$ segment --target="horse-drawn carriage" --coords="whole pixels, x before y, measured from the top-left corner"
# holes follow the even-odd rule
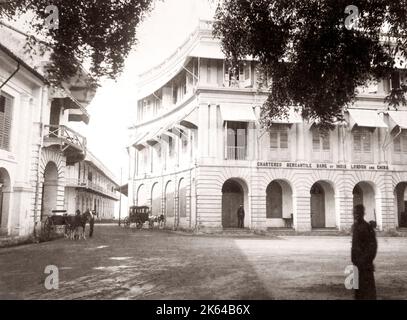
[[[129,215],[125,218],[123,222],[125,227],[129,227],[132,223],[136,224],[136,229],[141,229],[146,221],[149,223],[149,228],[153,228],[155,222],[157,222],[161,226],[164,222],[164,215],[157,216],[153,216],[152,217],[150,208],[147,206],[131,206],[129,210]]]
[[[42,234],[45,240],[49,240],[52,234],[58,233],[58,231],[63,232],[66,238],[75,239],[76,237],[81,238],[85,238],[85,235],[84,235],[86,223],[90,220],[90,213],[86,212],[80,215],[68,215],[66,210],[52,210],[52,215],[49,215],[44,218],[44,222],[42,224]],[[78,231],[81,226],[82,229],[79,235]]]

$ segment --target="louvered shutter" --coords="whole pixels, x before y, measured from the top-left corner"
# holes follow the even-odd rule
[[[11,97],[1,96],[0,107],[0,148],[9,151],[10,149],[11,130],[12,118],[12,99]]]
[[[288,147],[288,131],[286,126],[284,126],[280,128],[280,148],[283,149],[287,149]]]
[[[355,131],[354,134],[354,144],[353,148],[355,152],[362,152],[362,133],[359,131]]]
[[[401,152],[401,137],[399,136],[395,138],[393,143],[394,147],[394,152],[399,153]]]
[[[313,131],[312,129],[312,139],[313,151],[320,151],[320,135],[318,131],[319,130],[314,129]]]
[[[371,136],[369,131],[365,130],[362,136],[363,146],[363,152],[366,153],[370,153],[371,151]]]
[[[330,150],[330,138],[329,133],[326,133],[321,136],[322,140],[322,149],[325,151]]]
[[[404,132],[404,134],[402,134],[401,139],[401,149],[403,153],[407,153],[407,132]]]
[[[4,149],[3,138],[4,140],[4,130],[5,132],[4,123],[6,107],[6,99],[4,96],[0,96],[0,148],[3,149]]]
[[[270,148],[277,149],[278,147],[278,130],[274,127],[272,127],[270,131]]]

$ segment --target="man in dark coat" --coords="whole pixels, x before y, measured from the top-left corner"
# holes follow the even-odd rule
[[[238,211],[237,209],[238,224],[238,228],[244,228],[244,219],[245,213],[242,203],[239,207]]]
[[[358,269],[359,289],[355,289],[355,299],[360,300],[376,300],[376,290],[374,274],[374,267],[373,262],[376,256],[377,250],[377,241],[373,223],[369,223],[364,220],[365,210],[364,205],[357,205],[354,209],[354,223],[352,227],[352,241],[351,258],[352,262]]]
[[[96,211],[94,210],[92,210],[90,217],[89,225],[90,223],[89,237],[92,237],[93,235],[95,219],[96,215]]]

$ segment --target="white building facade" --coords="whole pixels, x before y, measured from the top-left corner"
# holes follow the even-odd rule
[[[47,53],[44,57],[28,56],[24,50],[26,35],[7,25],[0,24],[0,86],[0,207],[0,235],[23,237],[41,231],[41,225],[53,210],[65,210],[65,202],[66,168],[85,159],[86,151],[86,138],[69,128],[71,121],[82,121],[88,124],[89,116],[85,108],[92,99],[95,92],[86,85],[86,75],[80,75],[66,83],[65,88],[53,88],[48,84],[43,68],[47,62]]]
[[[219,41],[212,38],[212,24],[208,21],[201,21],[199,26],[176,52],[159,66],[141,75],[139,98],[129,146],[130,164],[129,205],[150,205],[154,214],[166,214],[166,227],[191,229],[212,228],[220,229],[237,227],[237,209],[241,203],[245,209],[245,227],[252,229],[281,228],[293,228],[298,231],[309,231],[313,229],[329,229],[348,230],[353,222],[352,210],[355,204],[365,204],[368,220],[376,220],[379,228],[385,230],[407,227],[406,209],[407,199],[407,108],[402,107],[397,111],[389,111],[383,100],[390,89],[406,79],[402,73],[361,89],[354,105],[345,111],[346,122],[338,124],[328,135],[320,133],[315,125],[302,120],[293,110],[287,118],[276,119],[269,131],[261,128],[259,121],[261,107],[268,94],[259,88],[256,62],[249,60],[241,62],[238,78],[233,76],[221,50]]]
[[[119,199],[117,190],[119,186],[116,182],[114,175],[91,153],[88,150],[85,158],[86,159],[71,166],[66,167],[65,206],[66,211],[74,213],[77,209],[84,213],[87,209],[96,211],[97,219],[102,220],[110,220],[114,219],[115,208],[115,204]]]

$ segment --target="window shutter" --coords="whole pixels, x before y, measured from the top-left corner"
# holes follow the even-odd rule
[[[0,103],[0,148],[9,151],[10,149],[11,130],[12,118],[12,98],[3,96],[1,96]]]
[[[322,140],[322,149],[325,151],[330,150],[330,137],[328,132],[326,133],[321,136]]]
[[[371,137],[370,132],[366,131],[365,131],[362,136],[363,146],[363,152],[368,153],[372,152],[371,151]]]
[[[272,127],[270,131],[270,148],[276,149],[277,147],[278,149],[278,131],[277,129]]]
[[[237,129],[237,147],[245,147],[246,145],[246,130],[244,129]]]
[[[0,96],[0,148],[3,149],[4,149],[4,145],[3,143],[5,132],[4,124],[6,107],[6,99],[4,96]]]
[[[313,151],[320,151],[320,135],[318,131],[319,130],[314,129],[313,131],[312,129],[312,139]]]
[[[357,152],[362,152],[362,135],[360,131],[355,131],[354,134],[354,151]]]
[[[288,131],[286,126],[280,128],[280,148],[283,149],[287,149],[288,147]]]
[[[405,131],[404,134],[401,135],[401,148],[400,148],[403,153],[407,153],[407,134]]]
[[[227,146],[230,147],[235,147],[235,130],[231,128],[228,128],[227,131]]]
[[[394,147],[394,152],[399,153],[401,152],[401,137],[399,136],[395,138],[393,143]]]

